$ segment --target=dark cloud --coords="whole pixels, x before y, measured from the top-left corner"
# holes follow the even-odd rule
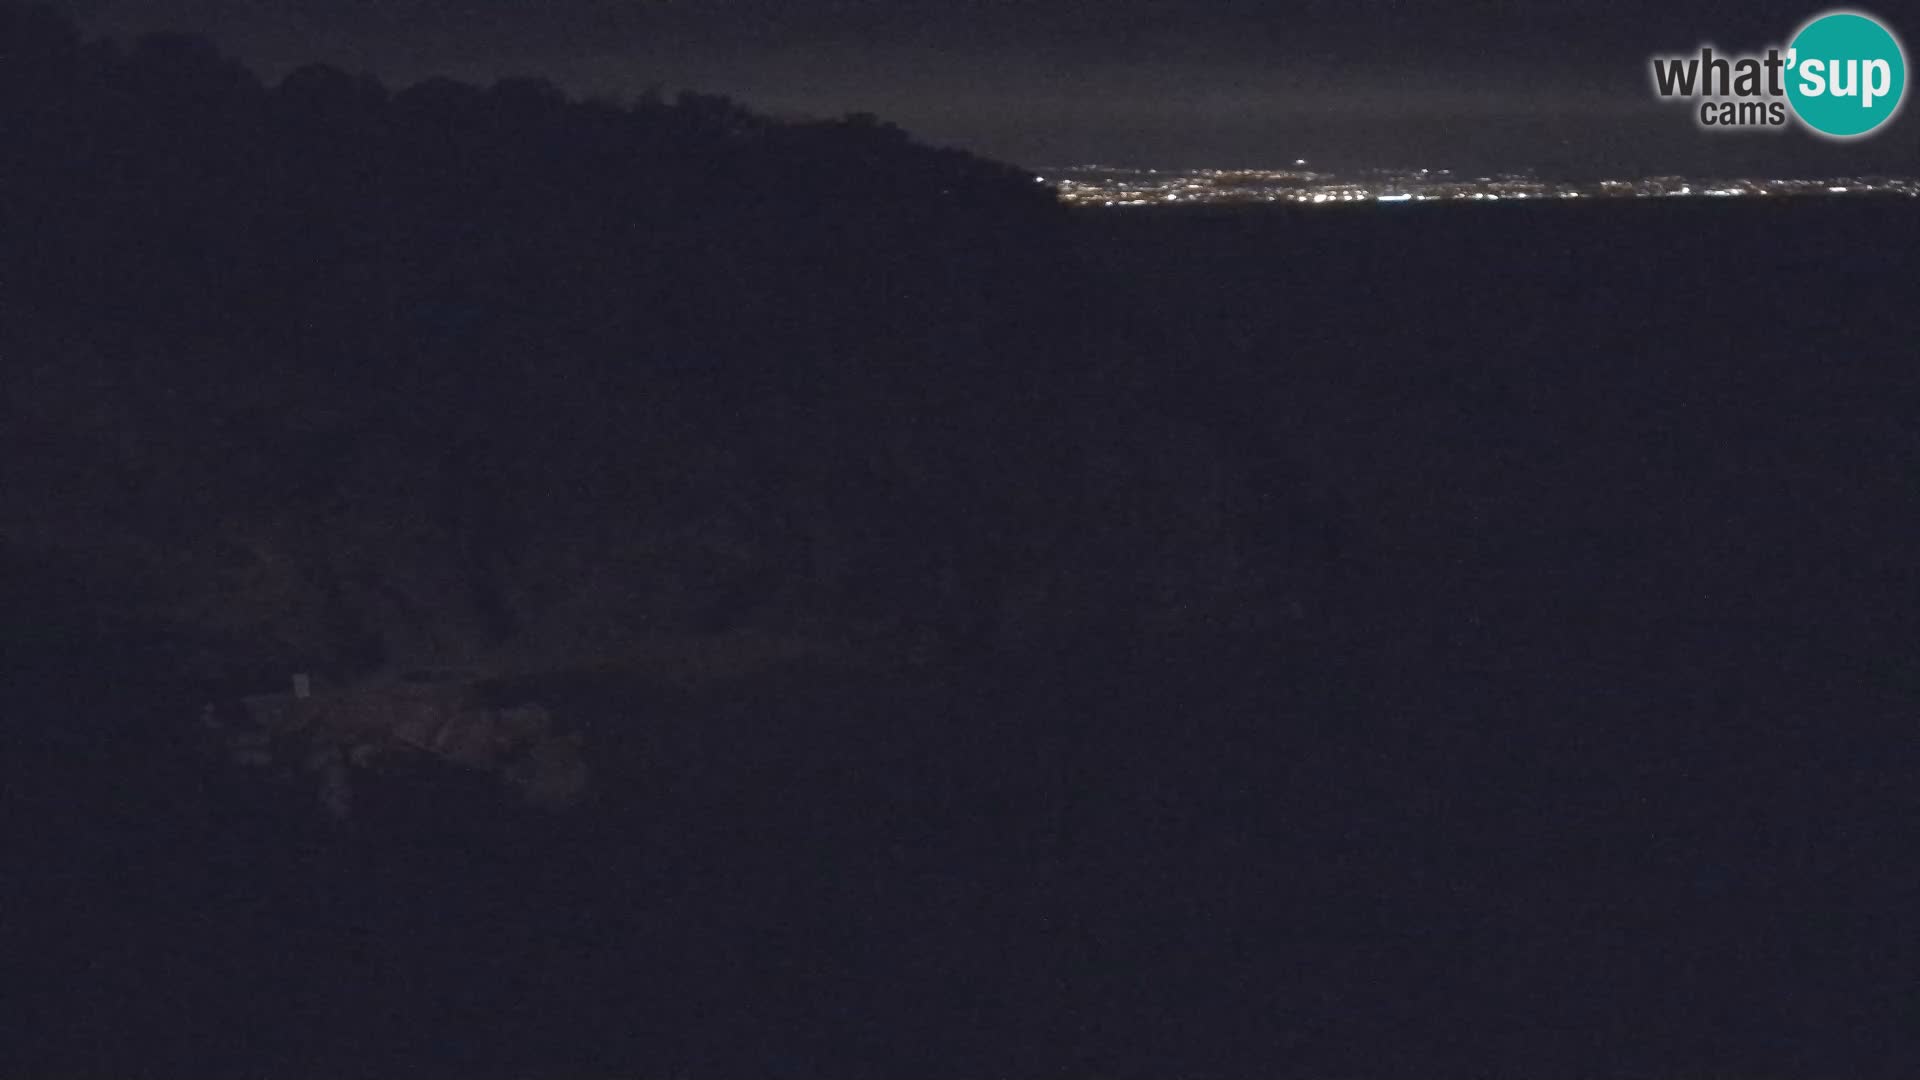
[[[728,92],[764,108],[817,114],[869,109],[896,119],[925,136],[1039,164],[1094,158],[1141,163],[1268,160],[1305,151],[1355,160],[1500,159],[1516,166],[1565,160],[1662,159],[1675,166],[1753,159],[1787,169],[1889,167],[1914,157],[1911,111],[1888,133],[1851,147],[1817,143],[1800,135],[1713,136],[1698,132],[1679,108],[1656,108],[1647,93],[1646,57],[1711,42],[1735,50],[1777,43],[1819,7],[1749,0],[1615,0],[1609,3],[1379,0],[543,0],[70,0],[99,29],[121,33],[161,26],[203,31],[272,74],[314,57],[404,82],[438,73],[482,80],[513,72],[542,72],[577,90],[623,96],[656,85]],[[1904,12],[1882,7],[1898,28]]]

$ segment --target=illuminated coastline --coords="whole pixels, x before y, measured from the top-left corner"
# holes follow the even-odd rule
[[[1318,206],[1366,203],[1478,202],[1642,198],[1771,198],[1864,195],[1920,197],[1920,178],[1876,176],[1799,179],[1769,178],[1706,178],[1675,175],[1577,182],[1550,181],[1519,174],[1464,176],[1449,170],[1374,170],[1348,176],[1301,167],[1271,169],[1138,169],[1088,165],[1045,171],[1035,179],[1055,185],[1063,202],[1078,207],[1129,207],[1279,204]]]

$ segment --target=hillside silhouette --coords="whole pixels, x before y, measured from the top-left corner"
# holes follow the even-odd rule
[[[531,77],[480,88],[438,79],[399,90],[327,67],[304,67],[270,87],[198,38],[153,34],[126,45],[85,39],[43,9],[7,7],[5,44],[7,361],[20,469],[8,490],[41,512],[7,515],[16,558],[64,562],[118,618],[164,629],[175,663],[215,682],[307,668],[347,679],[373,668],[451,658],[576,656],[657,638],[751,630],[801,636],[924,641],[939,654],[987,650],[1013,635],[1045,637],[1146,602],[1126,595],[1144,559],[1176,577],[1213,544],[1217,599],[1256,574],[1237,564],[1232,521],[1207,537],[1177,537],[1192,497],[1141,439],[1205,444],[1100,365],[1115,333],[1073,271],[1065,211],[1032,175],[958,151],[929,148],[871,116],[776,122],[717,95],[582,103]],[[1225,618],[1185,596],[1159,605],[1172,618]]]

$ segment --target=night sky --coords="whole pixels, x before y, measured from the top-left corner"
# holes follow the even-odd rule
[[[156,27],[203,32],[271,77],[313,58],[403,83],[438,74],[485,81],[508,73],[540,73],[577,92],[626,96],[654,85],[725,93],[775,113],[875,112],[932,141],[959,145],[1035,167],[1094,161],[1137,166],[1264,165],[1305,157],[1326,167],[1419,166],[1621,174],[1670,170],[1823,173],[1920,169],[1912,110],[1871,140],[1826,144],[1798,130],[1727,135],[1696,131],[1684,105],[1659,105],[1648,88],[1647,57],[1709,44],[1740,52],[1782,42],[1820,6],[1749,0],[1612,0],[1606,3],[1374,0],[542,0],[62,0],[94,30],[122,35]],[[1864,7],[1911,36],[1919,13],[1903,0]]]

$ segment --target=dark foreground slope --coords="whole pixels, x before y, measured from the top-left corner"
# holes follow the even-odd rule
[[[237,1074],[738,1075],[1900,1074],[1911,1063],[1913,946],[1912,381],[1891,237],[1913,234],[1903,207],[1733,210],[1083,223],[1117,290],[1148,272],[1165,308],[1134,326],[1170,405],[1213,417],[1224,440],[1271,424],[1338,481],[1351,521],[1345,577],[1286,635],[1103,639],[896,676],[791,670],[694,692],[614,679],[571,686],[561,705],[630,722],[605,800],[570,820],[526,821],[454,790],[342,837],[299,817],[226,812],[186,775],[129,766],[88,735],[191,704],[77,669],[16,710],[65,733],[18,791],[39,802],[36,872],[40,980],[23,1013],[48,1060],[119,1074],[144,1065]],[[1845,259],[1844,289],[1803,290],[1786,269]]]
[[[1911,207],[1888,204],[1606,206],[1307,216],[1062,217],[1004,169],[933,156],[864,121],[789,132],[702,101],[580,113],[532,87],[385,93],[319,74],[316,129],[288,135],[302,89],[206,80],[209,57],[162,42],[137,57],[74,53],[68,106],[43,115],[39,180],[6,179],[46,203],[5,223],[67,260],[45,277],[9,243],[5,534],[6,1072],[25,1076],[1903,1075],[1913,1062],[1914,899],[1914,323],[1900,269],[1917,231]],[[664,639],[720,638],[744,628],[842,641],[840,660],[692,683],[621,665],[543,675],[542,699],[595,732],[604,754],[600,799],[572,817],[529,817],[455,781],[395,792],[345,829],[198,771],[170,733],[209,693],[272,688],[294,664],[346,678],[433,648],[562,660]],[[592,198],[546,198],[528,161],[495,159],[540,131],[581,153],[587,129],[627,165]],[[115,218],[46,171],[79,146],[152,183],[213,168],[232,190],[124,188]],[[176,123],[211,101],[274,137],[244,163]],[[798,189],[745,162],[804,160],[836,180]],[[200,87],[186,104],[113,89],[146,77]],[[219,258],[163,230],[195,219],[218,224]],[[433,133],[411,159],[371,153],[367,141]],[[75,144],[72,108],[127,125]],[[314,156],[316,130],[359,150]],[[837,200],[852,175],[890,184]]]
[[[1393,969],[1438,995],[1375,1046],[1425,1045],[1442,1060],[1534,1062],[1551,1071],[1895,1072],[1910,1062],[1917,875],[1904,854],[1914,846],[1916,577],[1911,552],[1919,515],[1915,322],[1904,268],[1920,219],[1910,202],[1774,203],[1492,207],[1459,213],[1098,219],[1098,248],[1120,275],[1153,274],[1160,301],[1184,312],[1166,349],[1206,348],[1207,363],[1169,374],[1164,391],[1197,412],[1282,427],[1348,503],[1356,590],[1343,610],[1367,630],[1347,656],[1378,693],[1344,759],[1359,812],[1308,817],[1310,831],[1351,829],[1346,866],[1391,867],[1402,915],[1377,941],[1400,941]],[[1290,881],[1339,880],[1339,860]],[[1411,996],[1382,986],[1376,1017]]]

